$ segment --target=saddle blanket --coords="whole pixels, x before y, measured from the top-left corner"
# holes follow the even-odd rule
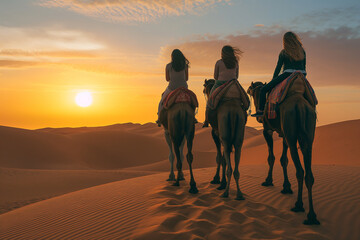
[[[240,100],[242,104],[245,111],[249,108],[250,102],[249,98],[247,94],[240,84],[236,79],[232,79],[234,80],[227,81],[223,84],[215,89],[211,94],[208,101],[208,106],[212,109],[216,109],[218,105],[223,98],[227,98],[229,99],[236,98]]]
[[[165,97],[163,102],[163,106],[165,109],[169,109],[173,104],[182,102],[190,104],[194,109],[198,107],[198,101],[196,96],[195,93],[188,89],[184,87],[180,87],[182,88],[178,88],[172,91],[166,96]]]
[[[287,78],[280,83],[272,90],[268,96],[267,101],[267,106],[266,110],[268,119],[276,119],[276,109],[277,105],[284,101],[287,95],[291,95],[297,93],[303,94],[304,97],[314,108],[318,103],[314,90],[304,75],[300,71],[296,71]]]

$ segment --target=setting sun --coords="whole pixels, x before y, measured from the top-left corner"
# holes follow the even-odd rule
[[[75,96],[75,101],[78,106],[83,107],[87,107],[91,105],[93,101],[93,99],[91,93],[88,91],[85,91],[77,93],[76,98]]]

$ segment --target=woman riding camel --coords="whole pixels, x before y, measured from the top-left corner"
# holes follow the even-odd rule
[[[163,108],[163,102],[165,97],[172,91],[178,88],[183,87],[188,88],[187,82],[188,80],[188,74],[189,62],[183,54],[179,49],[175,49],[172,51],[171,58],[171,62],[166,65],[165,73],[166,77],[166,81],[170,83],[169,84],[165,91],[163,92],[161,100],[158,106],[158,119],[156,122],[160,127],[160,123],[161,124],[159,120],[160,113]]]
[[[221,59],[216,62],[214,72],[215,85],[213,87],[210,94],[217,88],[228,81],[232,80],[233,79],[237,79],[239,74],[239,64],[238,66],[239,57],[242,53],[243,52],[234,47],[227,45],[226,45],[222,48],[221,55]],[[205,119],[206,117],[203,127],[208,127],[209,125],[208,116],[209,108],[208,104],[206,108]]]
[[[259,107],[256,113],[251,115],[253,117],[259,117],[263,116],[266,100],[266,94],[272,90],[276,85],[280,83],[291,75],[294,71],[299,71],[306,75],[306,54],[303,48],[303,46],[299,38],[295,33],[291,32],[286,32],[283,37],[283,47],[284,49],[280,52],[276,68],[273,75],[273,79],[267,84],[262,87],[260,93]],[[281,68],[283,68],[283,71],[281,75],[279,75]]]

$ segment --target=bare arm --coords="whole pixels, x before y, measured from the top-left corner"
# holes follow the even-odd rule
[[[219,68],[218,61],[215,65],[214,74],[214,79],[217,80],[218,80],[219,72]]]
[[[166,81],[169,82],[170,80],[169,67],[168,66],[170,65],[166,65],[166,70],[165,68],[166,76]]]
[[[238,79],[239,75],[239,67],[237,63],[236,65],[236,79]]]

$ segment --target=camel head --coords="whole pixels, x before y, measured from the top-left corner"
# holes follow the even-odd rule
[[[203,87],[204,86],[203,92],[208,98],[210,94],[210,92],[215,83],[215,80],[213,79],[205,79],[204,83]]]
[[[259,101],[260,91],[263,86],[267,84],[266,83],[258,82],[251,82],[251,84],[247,90],[247,92],[250,96],[254,98],[254,103],[257,109],[257,107]]]

